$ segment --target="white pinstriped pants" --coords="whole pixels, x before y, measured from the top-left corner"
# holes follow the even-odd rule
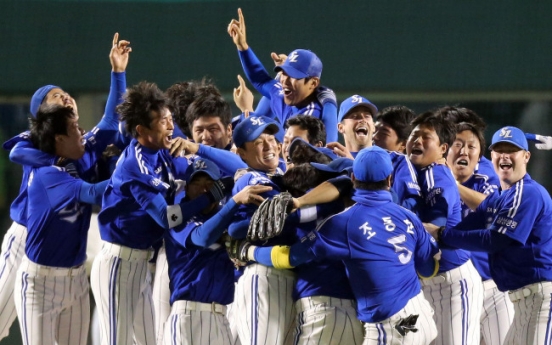
[[[155,267],[155,273],[153,283],[152,297],[156,322],[155,323],[156,340],[157,344],[163,344],[164,324],[171,312],[170,297],[171,294],[169,284],[170,282],[168,272],[168,265],[165,248],[164,245],[160,247],[157,255]]]
[[[239,338],[242,345],[283,345],[286,335],[292,331],[292,321],[295,310],[292,298],[292,291],[295,285],[295,274],[287,270],[279,270],[258,264],[253,264],[246,267],[243,274],[239,279],[236,287],[234,300],[235,306],[234,316],[238,329]]]
[[[503,345],[514,316],[514,310],[513,305],[510,300],[507,293],[499,291],[492,279],[483,282],[485,294],[481,318],[481,341],[480,345]]]
[[[2,244],[0,258],[0,340],[8,336],[10,328],[16,317],[16,311],[13,292],[16,279],[16,273],[25,254],[25,246],[27,234],[27,228],[20,224],[13,222],[11,226],[5,235]]]
[[[423,291],[426,298],[434,309],[438,335],[432,345],[467,345],[478,344],[481,338],[480,327],[480,321],[484,295],[483,286],[480,276],[470,260],[462,265],[449,271],[441,273],[432,278],[422,280]]]
[[[95,259],[92,267],[91,278],[92,289],[98,310],[100,322],[100,337],[102,345],[132,345],[134,340],[137,345],[155,345],[155,322],[152,299],[152,279],[148,264],[152,252],[148,250],[141,250],[120,246],[103,241],[102,249]]]
[[[320,344],[329,345],[338,345],[342,344],[359,345],[363,343],[363,327],[361,322],[357,319],[356,305],[356,301],[323,296],[312,296],[299,299],[295,304],[297,312],[294,323],[295,327],[293,334],[286,338],[286,344],[301,345],[316,345]]]
[[[380,322],[374,323],[364,323],[365,332],[363,345],[428,345],[437,335],[437,329],[433,317],[433,310],[428,302],[425,298],[423,292],[421,292],[409,300],[405,307],[397,313],[389,318]],[[394,327],[400,319],[413,315],[419,315],[415,325],[418,330],[417,332],[409,332],[402,336]]]
[[[22,262],[17,273],[17,278],[15,284],[15,303],[24,345],[86,345],[90,322],[90,307],[88,279],[84,265],[74,268],[65,268],[51,267],[35,264],[25,257]]]

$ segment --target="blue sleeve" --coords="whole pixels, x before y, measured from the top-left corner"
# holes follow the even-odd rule
[[[79,201],[84,203],[91,204],[101,205],[102,197],[105,191],[106,187],[110,180],[106,180],[95,184],[91,184],[86,182],[83,182],[80,189]]]
[[[413,218],[408,221],[404,221],[408,227],[412,227],[411,231],[406,230],[408,235],[412,230],[416,237],[416,246],[414,252],[414,259],[416,271],[423,277],[430,277],[434,275],[436,266],[436,263],[433,256],[438,253],[439,249],[435,240],[425,229],[420,221],[416,218]]]
[[[233,199],[230,199],[221,210],[201,225],[195,228],[191,233],[190,240],[196,245],[202,247],[208,247],[217,241],[231,222],[234,212],[237,210],[238,206]],[[172,235],[177,239],[177,235]]]
[[[331,258],[334,260],[340,260],[349,258],[351,257],[347,229],[348,220],[340,217],[341,214],[327,218],[324,222],[320,224],[316,231],[309,234],[302,239],[302,241],[308,243],[315,256],[320,259],[325,258]],[[335,229],[343,229],[343,231],[335,231]]]
[[[263,96],[260,100],[254,112],[256,116],[265,116],[272,119],[276,119],[271,109],[271,102],[270,98]]]
[[[525,135],[526,139],[530,141],[539,142],[536,138],[536,135],[531,133],[525,133]]]
[[[322,115],[321,119],[325,126],[326,132],[326,143],[334,142],[338,141],[337,118],[337,106],[330,102],[323,105]]]
[[[32,143],[29,141],[19,141],[11,150],[9,156],[10,160],[15,163],[28,166],[35,167],[54,165],[56,160],[56,157],[50,154],[44,152],[33,147]]]
[[[223,172],[228,175],[233,176],[238,169],[247,168],[247,164],[236,154],[229,151],[224,150],[215,148],[200,144],[199,149],[197,153],[198,155],[211,160],[216,163]]]
[[[229,225],[228,230],[230,236],[237,239],[242,239],[246,237],[250,221],[250,219],[243,219],[238,221],[234,221]]]
[[[516,243],[520,243],[498,232],[489,229],[473,230],[468,230],[446,229],[441,236],[441,241],[445,244],[454,248],[458,248],[473,251],[493,253],[504,249]]]
[[[271,99],[271,94],[270,92],[272,88],[277,82],[268,73],[260,61],[253,52],[251,48],[244,51],[238,51],[241,63],[244,70],[245,75],[256,89],[264,96]]]
[[[315,259],[315,256],[311,250],[306,242],[297,242],[290,247],[289,260],[291,266],[294,267],[312,260]],[[255,261],[265,266],[269,267],[273,267],[271,255],[272,247],[257,247],[254,252],[254,257]]]
[[[145,207],[146,212],[161,226],[166,229],[168,229],[169,225],[167,217],[167,202],[161,194],[157,194]],[[208,197],[204,194],[194,200],[188,201],[183,200],[179,205],[181,209],[183,219],[181,223],[185,223],[195,215],[199,213],[211,203]]]
[[[102,130],[118,130],[119,120],[119,116],[116,110],[117,105],[121,104],[123,100],[123,96],[126,91],[126,76],[125,72],[111,72],[111,83],[110,90],[106,104],[105,111],[104,115],[101,120],[96,126],[98,128]]]

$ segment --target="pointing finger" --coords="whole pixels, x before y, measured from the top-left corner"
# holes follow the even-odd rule
[[[115,33],[113,39],[113,43],[111,44],[116,45],[117,45],[119,34],[117,33]]]

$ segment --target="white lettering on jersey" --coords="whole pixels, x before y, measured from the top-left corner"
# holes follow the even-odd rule
[[[391,232],[395,230],[396,226],[391,219],[391,217],[382,217],[384,228],[385,226],[385,230]]]
[[[389,239],[388,242],[389,243],[393,245],[396,253],[399,253],[398,257],[400,262],[404,264],[408,263],[411,259],[412,255],[412,251],[405,247],[401,245],[406,242],[406,236],[403,234]]]
[[[67,206],[59,212],[60,219],[66,221],[70,223],[74,223],[83,212],[80,203],[73,203]]]
[[[403,222],[407,225],[407,233],[412,234],[414,234],[414,229],[413,231],[414,227],[413,224],[407,219],[406,218]]]
[[[372,227],[370,227],[368,222],[365,222],[364,224],[359,227],[359,229],[363,231],[363,235],[366,236],[368,235],[369,236],[365,239],[369,240],[374,236],[376,235],[376,232],[372,231],[373,230]]]

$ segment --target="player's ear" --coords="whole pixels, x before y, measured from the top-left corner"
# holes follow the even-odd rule
[[[531,154],[529,151],[525,151],[524,158],[524,163],[527,164],[529,162]]]
[[[143,136],[145,128],[145,127],[141,125],[137,125],[135,128],[136,132],[140,137]]]
[[[230,124],[232,123],[228,124],[227,129],[227,133],[231,139],[233,131],[232,130],[232,124]]]
[[[401,152],[405,152],[406,148],[406,142],[404,141],[399,141],[398,140],[397,145],[399,145],[399,150],[397,151]]]
[[[320,78],[316,77],[311,77],[309,81],[309,87],[312,89],[316,89],[320,84]]]
[[[343,122],[342,124],[341,122],[337,124],[338,132],[342,134],[344,134],[344,127]]]
[[[448,144],[446,143],[444,143],[440,145],[440,147],[441,157],[447,158],[446,157],[445,153],[446,154],[448,150]]]
[[[242,148],[237,148],[236,152],[240,157],[243,161],[245,157],[245,150]]]
[[[392,174],[390,174],[386,179],[388,189],[389,188],[391,188],[392,182]]]

